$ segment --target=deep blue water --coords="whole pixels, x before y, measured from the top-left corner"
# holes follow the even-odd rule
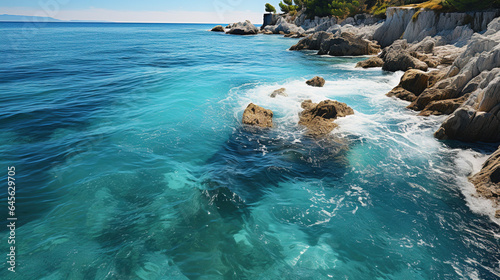
[[[15,274],[8,271],[6,261],[0,267],[0,279],[500,279],[500,227],[491,218],[492,209],[487,202],[471,196],[473,188],[465,178],[478,168],[483,158],[477,151],[488,152],[492,148],[440,142],[431,137],[443,118],[422,118],[405,109],[406,103],[385,97],[385,93],[397,84],[402,73],[385,73],[378,69],[364,70],[353,68],[361,58],[333,58],[286,50],[297,40],[266,35],[243,37],[207,32],[211,25],[151,24],[49,23],[33,28],[22,23],[0,23],[0,167],[16,166],[17,265]],[[297,124],[301,100],[321,101],[328,97],[346,103],[356,110],[356,115],[338,120],[340,127],[329,137],[319,141],[307,138]],[[262,131],[240,126],[242,112],[250,101],[275,112],[275,128]],[[6,223],[7,207],[7,170],[2,177],[0,254],[8,254]],[[320,74],[328,81],[324,88],[306,87],[305,80]],[[268,98],[272,90],[286,87],[289,97]]]

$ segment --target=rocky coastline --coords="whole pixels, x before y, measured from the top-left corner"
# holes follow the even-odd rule
[[[408,7],[392,7],[387,9],[386,20],[366,14],[362,14],[342,20],[332,17],[307,19],[303,13],[293,17],[286,15],[275,15],[270,25],[262,26],[259,30],[249,22],[239,23],[228,26],[225,31],[229,34],[247,35],[264,34],[280,34],[288,37],[303,38],[289,49],[293,51],[316,50],[321,55],[344,56],[374,55],[368,59],[359,63],[356,67],[365,68],[379,67],[384,71],[404,71],[400,84],[386,95],[391,98],[397,98],[410,102],[407,108],[416,111],[423,118],[435,115],[448,115],[434,135],[437,139],[470,142],[500,143],[500,10],[477,11],[461,13],[441,13],[431,10]],[[476,188],[478,196],[492,200],[497,210],[496,217],[500,219],[500,148],[488,159],[479,173],[471,176],[470,181]],[[314,135],[323,135],[332,131],[336,125],[329,120],[338,117],[326,118],[315,118],[314,111],[323,111],[317,107],[329,106],[328,112],[339,110],[343,112],[339,117],[354,113],[346,104],[339,105],[333,101],[324,101],[319,104],[310,104],[304,101],[300,124],[308,126],[312,122],[317,126],[308,130]]]

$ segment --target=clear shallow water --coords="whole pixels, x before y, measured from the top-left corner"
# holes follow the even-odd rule
[[[331,58],[286,51],[296,40],[272,36],[239,37],[207,32],[209,25],[136,24],[46,24],[41,29],[23,31],[23,23],[0,23],[0,166],[16,165],[18,226],[17,232],[17,274],[9,273],[5,262],[0,269],[0,279],[496,279],[500,278],[499,226],[490,219],[491,209],[487,202],[473,198],[466,177],[482,163],[477,150],[492,151],[490,146],[467,147],[459,143],[440,143],[432,137],[440,118],[420,119],[404,108],[406,104],[383,96],[397,83],[402,73],[390,74],[377,70],[353,69],[359,58]],[[301,99],[317,101],[330,98],[349,104],[357,114],[337,121],[341,127],[328,139],[317,142],[302,136],[302,128],[296,126]],[[240,127],[241,114],[250,101],[275,111],[275,129],[257,132]],[[324,88],[305,87],[305,80],[318,74],[328,81]],[[267,96],[279,87],[286,87],[289,97],[272,99]],[[7,253],[7,231],[1,231],[0,246]],[[6,187],[2,189],[2,205],[6,205]]]

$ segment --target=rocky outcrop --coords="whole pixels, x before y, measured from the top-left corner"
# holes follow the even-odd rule
[[[484,164],[480,172],[471,177],[470,180],[475,186],[478,194],[483,197],[493,200],[496,207],[500,206],[500,147],[496,152],[492,154]],[[500,210],[496,210],[496,218],[500,218]]]
[[[225,32],[225,30],[223,26],[219,25],[216,26],[211,29],[211,31],[216,32]]]
[[[344,103],[336,102],[338,101],[327,100],[323,101],[318,104],[314,103],[310,100],[305,100],[302,104],[303,112],[301,112],[300,117],[299,124],[308,127],[307,134],[316,137],[323,136],[331,132],[337,125],[333,121],[338,118],[354,114],[353,109],[349,107]]]
[[[412,101],[416,100],[419,95],[427,88],[429,79],[429,75],[420,70],[412,69],[405,72],[400,81],[399,85],[389,92],[386,96],[392,97],[396,97],[400,99],[412,102]]]
[[[458,13],[439,13],[435,11],[416,8],[404,7],[389,7],[386,13],[387,18],[383,25],[374,32],[373,39],[377,40],[382,47],[389,46],[395,41],[401,38],[406,40],[410,43],[418,42],[429,36],[435,37],[439,40],[439,45],[452,44],[464,44],[470,39],[474,32],[482,31],[486,29],[488,24],[496,17],[500,15],[500,11],[496,10],[490,11]]]
[[[500,142],[500,67],[494,70],[489,72],[480,84],[478,89],[473,92],[465,103],[448,118],[443,123],[435,134],[438,139],[455,139],[470,142],[480,141],[485,142]]]
[[[255,35],[259,33],[259,29],[253,25],[250,21],[246,20],[248,21],[243,22],[239,22],[232,25],[230,30],[227,32],[228,34],[239,35]]]
[[[280,17],[275,25],[270,25],[267,26],[262,30],[266,31],[271,32],[274,34],[303,34],[306,32],[303,28],[296,25],[292,23],[287,22],[285,18],[281,17],[281,19]]]
[[[244,124],[261,127],[265,128],[273,126],[272,117],[273,119],[273,113],[270,109],[265,109],[252,103],[250,103],[245,110],[243,114],[242,123]]]
[[[311,79],[306,81],[306,84],[310,86],[317,87],[323,87],[326,82],[324,78],[317,76]]]
[[[286,89],[285,88],[281,88],[276,90],[271,93],[270,97],[273,98],[277,97],[278,95],[286,97],[288,96],[286,92]]]
[[[290,50],[319,50],[321,46],[322,43],[328,39],[332,38],[335,36],[334,35],[328,32],[319,32],[302,39],[296,44],[291,47],[290,46]]]
[[[368,59],[363,61],[358,62],[356,65],[357,68],[369,68],[382,67],[384,63],[384,62],[381,58],[377,57],[372,57]]]
[[[447,89],[453,90],[454,94],[449,98],[458,98],[470,93],[468,100],[444,122],[435,134],[438,139],[454,139],[466,141],[500,142],[500,17],[488,24],[488,30],[483,34],[474,34],[466,50],[455,60],[449,73],[450,77],[440,82],[445,84]]]
[[[439,37],[440,44],[465,44],[470,39],[474,32],[479,32],[487,29],[487,25],[496,17],[500,15],[499,11],[495,10],[491,11],[472,12],[462,13],[442,13],[436,14],[436,12],[431,10],[420,10],[412,19],[406,28],[402,37],[410,43],[421,41],[428,36]]]
[[[385,48],[379,56],[384,62],[382,69],[386,71],[406,71],[410,69],[418,69],[424,71],[428,71],[428,65],[415,57],[411,53],[408,45],[405,40],[398,40],[390,46]]]
[[[290,50],[318,50],[318,55],[326,54],[334,56],[351,56],[377,54],[381,49],[374,43],[354,34],[347,32],[342,33],[341,35],[337,35],[327,32],[319,32],[301,40],[295,45],[290,48]]]
[[[409,24],[413,16],[418,10],[414,8],[388,7],[386,14],[387,18],[383,25],[378,29],[374,32],[373,39],[379,42],[382,47],[386,47],[390,45],[395,41],[401,38],[406,28]]]
[[[333,56],[350,56],[367,55],[376,54],[380,51],[380,47],[376,44],[352,33],[347,32],[343,32],[340,36],[334,36],[323,41],[321,44],[318,54],[320,55],[327,54]]]

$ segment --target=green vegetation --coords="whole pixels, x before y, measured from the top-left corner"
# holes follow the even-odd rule
[[[283,1],[279,3],[280,8],[283,13],[289,13],[293,15],[297,13],[296,12],[302,8],[302,2],[301,0],[297,1],[287,0],[283,0]]]
[[[266,3],[265,6],[265,11],[269,13],[276,13],[276,11],[275,7],[270,4],[271,3]]]
[[[500,7],[500,0],[486,0],[488,1],[480,0],[444,0],[443,2],[444,6],[449,7],[451,7],[459,11],[482,10],[480,9],[496,8]]]
[[[445,12],[458,11],[462,11],[481,10],[491,8],[500,8],[500,0],[490,0],[486,1],[482,0],[406,0],[292,0],[282,0],[279,5],[282,12],[294,15],[304,7],[306,8],[305,12],[309,18],[329,16],[335,16],[340,18],[344,18],[361,13],[370,13],[376,16],[384,17],[388,7],[403,6],[428,9]]]

